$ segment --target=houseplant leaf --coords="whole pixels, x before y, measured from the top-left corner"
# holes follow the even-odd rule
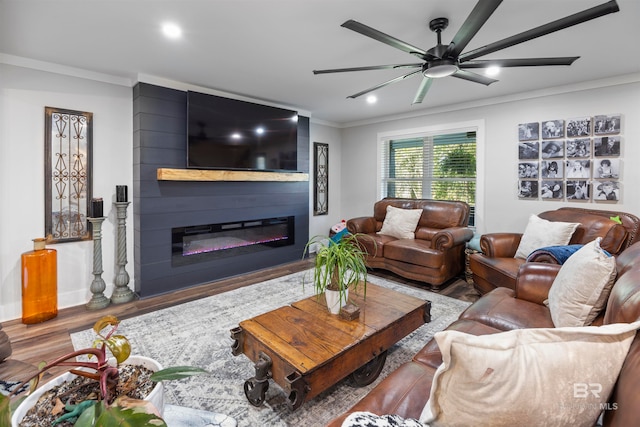
[[[174,366],[176,367],[171,367],[158,371],[151,375],[150,379],[153,381],[158,382],[165,380],[171,380],[180,379],[200,374],[209,373],[205,370],[200,368],[189,366]]]
[[[166,423],[159,417],[153,414],[149,414],[144,412],[136,412],[132,409],[108,408],[96,421],[96,426],[107,427],[139,427],[150,426],[167,427]]]
[[[161,427],[167,425],[159,416],[158,409],[149,402],[125,397],[117,398],[112,406],[106,406],[103,401],[84,411],[73,426],[77,427],[112,426],[156,426]]]
[[[111,315],[106,315],[101,318],[94,324],[93,329],[96,334],[100,336],[102,330],[109,326],[116,326],[119,324],[119,320],[115,316]]]
[[[131,347],[129,341],[125,336],[121,335],[113,335],[106,340],[105,343],[108,347],[112,354],[117,360],[118,364],[122,363],[127,360],[130,355],[131,351]]]
[[[0,427],[7,427],[11,425],[10,401],[10,400],[7,396],[0,394]]]
[[[92,405],[92,406],[84,410],[75,423],[74,422],[74,427],[92,427],[96,425],[95,422],[99,414],[101,409],[104,406],[102,401],[98,404]]]

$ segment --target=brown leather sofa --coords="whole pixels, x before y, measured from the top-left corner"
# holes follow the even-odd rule
[[[622,212],[578,208],[572,207],[564,207],[555,210],[539,213],[538,217],[550,221],[568,222],[581,224],[574,232],[569,244],[586,244],[598,237],[602,237],[601,247],[615,256],[635,242],[640,226],[640,219],[634,215]],[[523,233],[491,233],[482,235],[480,239],[480,247],[483,252],[470,255],[469,260],[469,267],[472,273],[475,287],[482,295],[498,287],[514,288],[519,267],[526,262],[524,258],[514,258]],[[556,261],[541,253],[539,256],[530,260],[536,262],[548,262],[552,263]],[[622,225],[609,218],[619,216]]]
[[[464,268],[464,253],[465,245],[473,236],[473,231],[467,227],[469,219],[470,209],[467,203],[460,201],[447,201],[424,199],[386,198],[375,203],[373,216],[353,218],[347,221],[347,230],[353,234],[359,233],[365,235],[358,240],[366,248],[368,255],[366,262],[368,267],[389,270],[403,277],[427,283],[434,289],[442,287],[446,282],[460,274]],[[387,213],[387,206],[405,209],[422,209],[423,211],[415,231],[415,239],[400,239],[386,235],[377,234],[381,229]]]
[[[500,287],[483,296],[473,304],[453,323],[446,329],[462,331],[474,335],[486,335],[519,328],[551,328],[553,324],[549,310],[543,303],[561,265],[532,262],[522,266],[517,278],[515,289]],[[350,412],[367,411],[378,415],[397,414],[405,418],[419,418],[428,399],[435,371],[443,361],[436,342],[432,339],[409,361],[398,368],[377,385],[371,392],[347,412],[329,423],[330,427],[338,427]],[[593,324],[632,323],[640,318],[640,243],[636,243],[616,257],[617,278],[604,311],[596,319]],[[640,380],[640,333],[637,333],[626,358],[604,415],[604,427],[612,427],[637,425],[640,418],[640,393],[637,385]],[[545,425],[544,420],[540,420],[540,425]]]

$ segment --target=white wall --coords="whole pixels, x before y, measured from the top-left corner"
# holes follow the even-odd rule
[[[310,238],[317,235],[328,235],[331,226],[339,222],[343,219],[348,219],[341,216],[341,188],[344,184],[341,177],[342,166],[341,145],[341,138],[340,129],[315,122],[311,119],[310,130],[310,178],[309,182],[310,188],[309,194],[310,200],[309,223],[309,234]],[[313,145],[314,142],[325,143],[329,145],[329,195],[328,214],[315,216],[313,215],[314,173],[315,167]]]
[[[483,176],[479,176],[485,190],[482,206],[484,211],[479,213],[478,232],[523,231],[529,214],[564,206],[573,206],[625,211],[640,216],[640,193],[637,188],[640,177],[640,169],[636,166],[640,158],[640,84],[638,75],[625,78],[597,82],[573,88],[569,93],[564,88],[520,96],[520,99],[498,100],[491,104],[433,113],[416,117],[385,121],[347,128],[342,130],[342,170],[341,215],[348,218],[372,214],[372,204],[378,199],[376,183],[376,154],[377,134],[386,132],[477,120],[484,121],[485,129]],[[622,114],[622,141],[621,164],[622,200],[616,204],[598,202],[584,203],[543,200],[520,200],[516,197],[518,148],[517,125],[521,123],[558,119],[564,119],[616,113]]]
[[[21,317],[21,253],[33,249],[32,239],[44,235],[44,107],[49,106],[93,113],[93,195],[104,199],[104,211],[107,218],[103,224],[103,278],[107,285],[106,295],[110,297],[115,270],[115,213],[111,203],[115,200],[115,185],[129,185],[129,199],[132,199],[132,87],[0,63],[0,321]],[[58,308],[85,304],[91,296],[89,286],[93,278],[93,241],[48,245],[58,251]],[[131,204],[128,209],[127,236],[128,272],[131,278],[130,287],[133,288],[133,212]]]

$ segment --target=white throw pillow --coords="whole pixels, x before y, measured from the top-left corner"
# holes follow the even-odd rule
[[[515,258],[519,258],[526,259],[530,253],[539,248],[550,246],[567,245],[576,229],[580,224],[574,223],[547,221],[532,214],[526,227],[515,255]]]
[[[547,426],[593,426],[610,395],[640,323],[630,324],[615,324],[598,327],[552,328],[519,329],[491,335],[476,336],[452,330],[435,333],[435,337],[442,354],[443,363],[435,373],[429,399],[419,419],[430,426]]]
[[[614,283],[616,276],[616,267],[615,258],[604,251],[600,246],[601,237],[585,245],[568,258],[562,266],[549,291],[548,300],[544,302],[548,305],[553,322],[556,327],[581,326],[590,325],[604,307]]]
[[[378,234],[387,235],[401,239],[415,239],[415,234],[414,233],[423,211],[422,209],[403,209],[388,205],[382,227]]]

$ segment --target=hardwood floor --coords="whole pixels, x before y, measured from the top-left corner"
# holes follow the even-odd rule
[[[121,320],[160,309],[221,293],[307,269],[312,266],[312,260],[303,260],[268,269],[176,291],[169,294],[134,300],[129,303],[113,305],[101,310],[90,311],[83,305],[59,310],[58,317],[40,324],[25,325],[18,319],[2,323],[2,328],[10,338],[13,352],[11,357],[0,365],[0,379],[9,380],[20,380],[34,370],[34,366],[45,360],[50,361],[73,350],[69,334],[91,328],[96,321],[105,315],[113,315]],[[477,292],[463,278],[454,280],[438,293],[467,301],[475,301],[478,297]],[[392,273],[381,270],[374,270],[373,274],[408,285],[425,289],[425,284],[403,278]]]

